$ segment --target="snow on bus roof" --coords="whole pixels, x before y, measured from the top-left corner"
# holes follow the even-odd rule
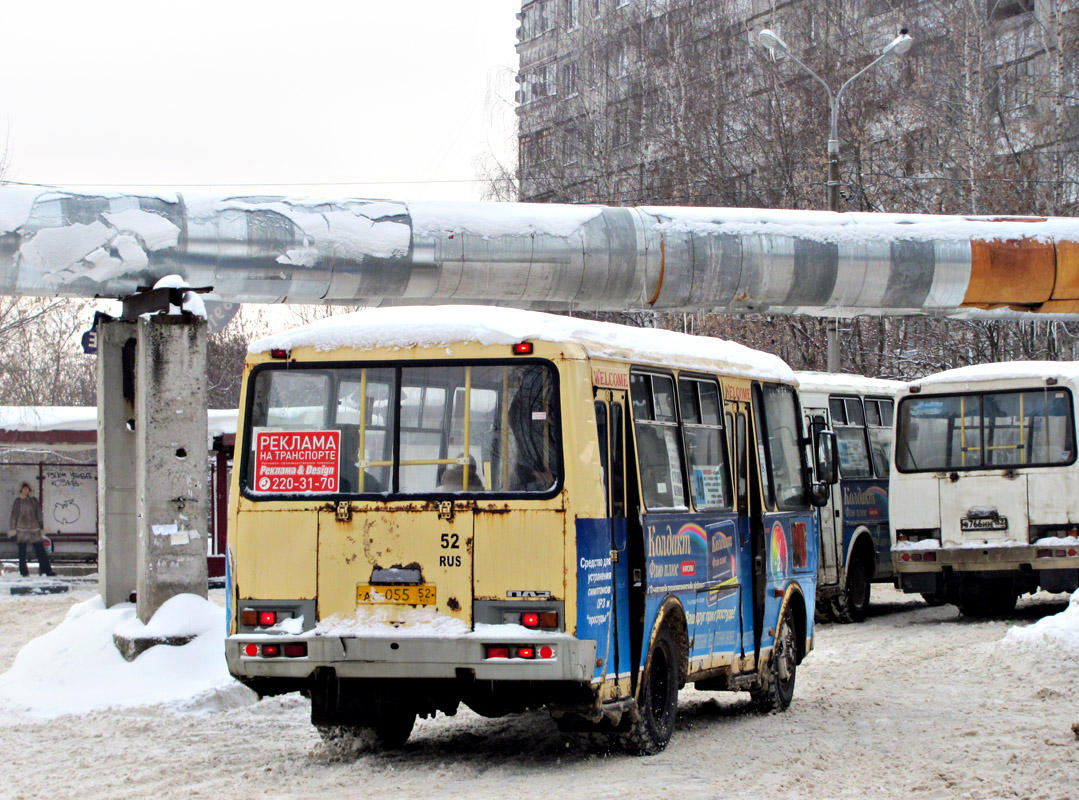
[[[727,340],[648,328],[639,328],[532,311],[500,307],[459,305],[373,308],[331,317],[253,342],[248,351],[254,354],[306,346],[325,352],[341,348],[369,349],[374,348],[401,349],[448,346],[465,341],[486,345],[513,344],[527,340],[578,342],[590,356],[626,358],[632,353],[642,354],[647,362],[695,369],[720,362],[724,369],[736,374],[792,381],[795,374],[782,359]]]
[[[1062,377],[1079,381],[1079,362],[1069,361],[1013,361],[965,366],[929,375],[911,382],[920,386],[930,386],[947,383],[1018,379],[1043,379],[1053,377]]]
[[[907,384],[901,381],[871,377],[854,374],[832,373],[812,371],[796,371],[796,375],[800,388],[804,391],[839,392],[868,392],[889,395],[894,394]]]

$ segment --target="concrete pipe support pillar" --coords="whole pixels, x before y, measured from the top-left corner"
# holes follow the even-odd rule
[[[97,380],[98,415],[97,428],[99,564],[99,590],[107,608],[128,600],[136,585],[136,501],[134,364],[136,341],[136,323],[117,320],[106,320],[99,323],[98,331]]]
[[[207,543],[209,521],[207,452],[206,319],[194,316],[160,315],[141,317],[137,323],[136,406],[137,562],[137,613],[140,620],[147,623],[157,609],[171,597],[185,592],[207,597]]]

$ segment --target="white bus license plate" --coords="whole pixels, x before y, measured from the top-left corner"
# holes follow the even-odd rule
[[[999,531],[1008,530],[1007,517],[990,518],[960,518],[960,529],[964,532]]]

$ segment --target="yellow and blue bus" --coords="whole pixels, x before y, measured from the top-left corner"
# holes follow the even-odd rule
[[[831,430],[804,431],[794,373],[778,358],[721,340],[517,310],[480,307],[369,309],[270,337],[252,345],[246,366],[230,511],[228,664],[232,674],[263,695],[300,690],[310,696],[312,721],[327,740],[357,734],[381,747],[396,747],[407,741],[417,717],[454,713],[461,703],[489,717],[545,706],[562,729],[604,733],[633,753],[664,749],[673,729],[680,686],[749,692],[760,709],[784,708],[791,702],[797,666],[812,646],[819,538],[812,506],[825,500],[835,472],[836,442]]]

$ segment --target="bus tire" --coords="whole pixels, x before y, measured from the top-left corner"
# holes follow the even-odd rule
[[[318,733],[328,748],[338,754],[356,753],[368,750],[393,750],[402,748],[411,734],[416,718],[414,713],[402,712],[394,715],[387,714],[373,726],[347,725],[316,725]]]
[[[842,592],[833,599],[832,611],[837,621],[842,623],[863,622],[867,617],[870,600],[871,586],[869,569],[866,559],[860,554],[854,556],[848,564],[846,582]]]
[[[677,711],[679,681],[678,650],[673,633],[668,624],[663,624],[657,633],[652,645],[643,685],[640,690],[639,716],[631,724],[629,730],[620,735],[622,747],[627,751],[637,755],[651,755],[662,751],[667,745],[673,732]]]
[[[938,607],[945,604],[947,601],[947,594],[944,590],[928,593],[921,593],[921,596],[926,604],[932,607]]]
[[[760,688],[751,690],[751,696],[754,707],[760,713],[785,710],[789,706],[794,694],[798,656],[798,647],[795,636],[795,629],[789,608],[783,612],[776,634],[770,659],[759,677]]]

